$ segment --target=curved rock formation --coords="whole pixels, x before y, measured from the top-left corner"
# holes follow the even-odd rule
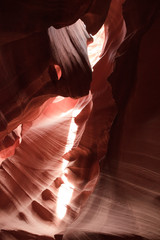
[[[159,109],[160,101],[159,95],[160,83],[159,79],[160,5],[158,0],[141,1],[137,0],[71,1],[13,1],[8,1],[1,3],[0,46],[0,73],[1,77],[0,86],[0,157],[1,161],[0,174],[0,239],[4,240],[37,239],[62,239],[66,240],[83,239],[151,239],[158,240],[160,236],[160,209],[159,198],[160,194],[159,149]],[[94,50],[101,44],[99,53],[94,54]],[[89,61],[90,57],[94,57],[94,61]],[[90,36],[89,33],[95,34],[99,33],[95,36]]]

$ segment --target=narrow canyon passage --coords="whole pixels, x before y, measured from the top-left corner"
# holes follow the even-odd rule
[[[160,80],[159,56],[160,52],[160,5],[158,0],[111,0],[63,1],[29,2],[16,0],[15,3],[8,0],[0,5],[0,155],[0,239],[5,240],[46,240],[60,239],[69,240],[84,239],[91,240],[121,239],[140,240],[160,240],[160,148],[159,144],[160,136]]]

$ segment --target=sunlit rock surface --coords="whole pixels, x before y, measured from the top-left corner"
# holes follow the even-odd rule
[[[159,74],[159,57],[160,49],[159,45],[160,37],[159,32],[160,28],[159,1],[153,1],[141,2],[139,1],[126,1],[123,7],[123,12],[127,27],[127,33],[126,38],[118,51],[115,69],[109,80],[112,85],[113,95],[117,104],[117,115],[110,133],[110,139],[107,153],[101,164],[101,170],[100,179],[93,194],[91,196],[79,219],[72,224],[65,235],[64,239],[149,239],[160,239],[160,206],[159,202],[160,190],[160,177],[159,130],[159,107],[160,103],[159,92],[160,87]]]
[[[88,31],[94,33],[94,28],[90,19],[97,21],[95,31],[102,26],[102,18],[104,24],[99,33],[98,44],[95,35],[93,43],[88,46],[88,54],[91,59],[91,67],[87,54],[87,43],[92,41],[80,20],[71,26],[57,30],[51,26],[48,31],[49,35],[45,33],[37,33],[32,49],[36,52],[34,62],[41,58],[41,65],[37,62],[36,68],[32,61],[28,66],[35,70],[35,75],[26,75],[30,82],[34,79],[35,85],[27,91],[24,100],[28,99],[28,105],[22,105],[20,113],[12,110],[20,105],[14,102],[21,99],[14,94],[10,100],[4,102],[15,87],[13,80],[11,87],[2,80],[0,121],[1,127],[1,140],[0,199],[0,224],[2,240],[37,239],[64,239],[68,240],[83,239],[149,239],[160,240],[160,164],[159,143],[160,137],[159,120],[159,110],[160,100],[159,95],[160,83],[159,79],[160,31],[160,5],[158,0],[147,1],[129,0],[124,1],[112,0],[107,17],[103,17],[107,14],[110,1],[102,1],[106,10],[99,9],[96,1],[84,1],[82,5],[83,10],[87,5],[92,13],[83,18]],[[23,54],[16,53],[21,45],[16,44],[16,48],[12,53],[12,58],[6,58],[6,52],[3,45],[1,49],[1,69],[5,69],[6,75],[1,71],[2,76],[6,78],[12,73],[7,68],[13,67],[15,54]],[[49,83],[48,89],[43,84],[43,79],[35,81],[35,76],[42,74]],[[74,98],[66,97],[65,84],[70,88]],[[82,85],[86,86],[83,96],[78,95],[76,91],[81,92]],[[38,86],[39,90],[35,99],[32,94]],[[93,51],[99,46],[99,54]],[[6,116],[11,111],[16,115]],[[38,49],[43,45],[42,54]],[[54,82],[54,92],[50,84]],[[19,66],[25,67],[25,62],[21,66],[19,58]],[[41,41],[40,45],[36,45],[37,41]],[[12,46],[7,44],[7,50]],[[25,50],[27,56],[31,53]],[[29,44],[25,37],[25,44]],[[81,16],[77,13],[77,19]],[[91,81],[91,69],[93,69]],[[57,51],[59,55],[53,54]],[[87,81],[87,86],[84,77]]]

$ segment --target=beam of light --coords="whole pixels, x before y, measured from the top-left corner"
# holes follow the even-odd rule
[[[75,109],[72,114],[72,117],[70,126],[67,140],[67,145],[66,143],[64,154],[70,151],[72,148],[75,141],[76,136],[78,128],[78,127],[74,120],[77,115],[81,112],[81,109]],[[66,167],[67,167],[68,161],[64,159],[62,159],[63,163],[62,164],[62,171],[63,173]]]
[[[61,220],[63,219],[66,214],[67,209],[67,205],[68,205],[70,201],[74,190],[74,186],[70,183],[65,175],[64,175],[66,172],[65,168],[67,167],[68,161],[64,159],[62,159],[62,177],[63,183],[60,187],[58,193],[58,197],[56,211],[57,217]],[[72,117],[68,135],[67,142],[65,149],[64,154],[71,150],[75,141],[76,136],[78,128],[77,124],[75,122],[75,118],[81,111],[81,109],[75,109],[72,114]]]
[[[58,195],[57,207],[56,209],[57,215],[59,219],[63,219],[66,214],[67,209],[67,205],[68,205],[70,201],[74,190],[74,186],[68,181],[66,175],[65,177],[63,174],[62,179],[64,183],[65,184],[62,184],[59,190]]]

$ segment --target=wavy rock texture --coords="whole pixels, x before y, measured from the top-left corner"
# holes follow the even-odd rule
[[[76,148],[84,128],[90,109],[91,95],[75,100],[70,98],[57,100],[50,99],[47,106],[36,120],[24,124],[22,132],[23,139],[21,144],[17,150],[14,156],[3,161],[1,165],[1,200],[0,204],[1,214],[1,229],[7,229],[12,230],[16,229],[38,234],[52,236],[63,228],[65,224],[75,218],[82,204],[77,201],[84,202],[77,196],[80,194],[84,195],[86,198],[93,188],[96,182],[98,171],[98,167],[96,163],[88,163],[87,160],[92,153],[87,149]],[[67,177],[70,183],[74,182],[74,192],[72,198],[73,203],[67,207],[67,214],[62,223],[57,217],[57,204],[61,199],[59,195],[61,185],[63,185],[65,192],[71,188],[64,182],[64,178],[63,166],[65,162],[62,155],[72,147],[73,143],[76,153],[72,160],[69,153],[63,157],[71,163],[68,167]],[[93,164],[93,170],[90,175],[83,170],[88,168],[88,164],[90,169]],[[75,144],[72,139],[76,133],[78,133]],[[69,129],[71,124],[77,127],[77,131],[74,129]],[[76,118],[76,111],[81,112]],[[87,107],[88,111],[84,111]],[[79,123],[75,124],[76,120]]]
[[[87,40],[89,36],[85,29],[84,25],[80,21],[71,26],[57,30],[53,28],[49,30],[50,38],[50,42],[47,32],[30,34],[31,36],[3,45],[0,50],[1,72],[1,85],[0,92],[1,96],[0,101],[1,110],[0,119],[1,124],[0,127],[0,137],[2,141],[7,133],[12,131],[22,123],[37,117],[41,110],[44,102],[51,97],[59,95],[64,96],[68,96],[76,98],[88,94],[91,81],[91,69],[87,54]],[[58,63],[62,74],[59,80],[58,78],[55,67]],[[56,47],[59,41],[61,48]],[[52,48],[52,57],[51,54],[51,46]]]
[[[159,37],[160,21],[159,8],[160,10],[159,1],[126,1],[123,6],[123,15],[126,23],[127,31],[126,38],[117,53],[117,59],[114,71],[109,80],[111,82],[113,94],[117,104],[117,115],[110,133],[110,138],[107,155],[102,161],[100,178],[95,190],[88,202],[79,219],[68,228],[68,233],[64,234],[64,239],[136,239],[160,239],[160,205],[159,203],[160,189],[159,185],[160,181],[159,128],[159,107],[160,103],[159,92],[160,87],[159,74]],[[101,65],[101,71],[104,69]]]
[[[159,32],[160,20],[159,7],[159,1],[148,1],[128,0],[124,1],[112,0],[103,2],[105,9],[99,8],[99,3],[95,1],[82,1],[82,8],[78,8],[79,1],[69,1],[72,6],[77,8],[72,19],[66,14],[68,21],[62,20],[56,27],[67,25],[81,17],[85,22],[89,32],[96,33],[104,21],[104,27],[102,33],[105,37],[102,52],[97,54],[98,62],[90,67],[87,54],[86,42],[91,41],[82,22],[78,21],[71,26],[57,30],[52,27],[48,30],[50,42],[46,32],[37,33],[15,42],[2,46],[1,71],[3,77],[13,73],[12,79],[16,76],[14,58],[16,54],[25,54],[16,52],[13,47],[24,41],[26,46],[30,37],[32,45],[31,51],[26,50],[26,56],[37,56],[29,65],[20,64],[21,58],[15,58],[19,66],[26,66],[35,69],[33,75],[25,75],[31,82],[42,74],[44,78],[33,83],[32,88],[28,89],[24,98],[29,104],[21,107],[21,111],[17,113],[17,99],[11,90],[16,88],[13,80],[8,85],[2,81],[3,88],[1,92],[7,100],[9,85],[13,98],[7,102],[2,99],[0,120],[1,126],[1,156],[2,162],[0,172],[0,223],[1,231],[0,236],[1,240],[40,239],[64,239],[69,240],[80,239],[137,239],[149,239],[160,240],[160,209],[159,198],[160,194],[159,151]],[[91,51],[96,47],[96,43],[92,42]],[[39,45],[45,47],[39,53]],[[25,35],[22,27],[19,34]],[[91,67],[93,68],[91,84]],[[49,84],[45,89],[46,82],[45,78]],[[66,85],[69,89],[66,96]],[[7,67],[12,70],[8,74]],[[41,59],[40,63],[35,59]],[[54,1],[47,4],[57,3]],[[52,48],[52,59],[50,54]],[[73,95],[67,94],[71,91]],[[33,28],[37,28],[36,23]],[[111,84],[107,82],[108,78]]]

